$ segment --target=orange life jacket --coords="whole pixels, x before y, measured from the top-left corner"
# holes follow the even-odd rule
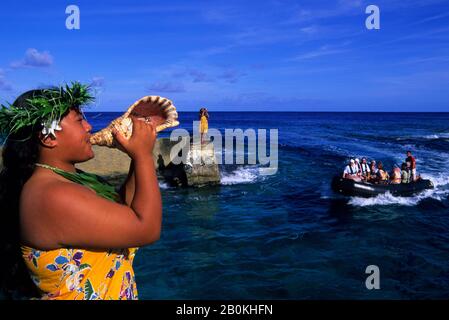
[[[397,184],[401,183],[401,172],[399,168],[395,168],[393,171],[392,181],[393,183],[397,183]]]
[[[380,175],[382,181],[388,180],[388,174],[385,170],[381,170],[381,169],[378,171]]]

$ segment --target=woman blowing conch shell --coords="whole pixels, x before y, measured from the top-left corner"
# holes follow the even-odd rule
[[[13,104],[0,107],[0,134],[6,137],[3,153],[3,169],[0,174],[0,206],[2,214],[0,252],[2,259],[0,277],[0,296],[11,297],[51,299],[110,300],[137,299],[138,295],[133,266],[133,260],[138,248],[155,242],[160,238],[162,215],[162,202],[152,154],[157,135],[155,126],[149,121],[140,121],[131,116],[132,136],[126,136],[117,130],[112,131],[112,141],[132,158],[129,174],[118,192],[111,186],[98,179],[93,175],[76,169],[75,164],[87,161],[94,157],[90,140],[92,128],[84,116],[81,108],[93,100],[88,87],[77,83],[63,87],[29,91],[19,96]],[[138,101],[124,117],[129,117],[133,113],[145,117],[151,116],[159,128],[167,127],[177,122],[169,100],[149,97]]]
[[[112,133],[114,128],[118,130],[124,137],[128,139],[131,137],[133,129],[131,117],[135,117],[147,123],[151,122],[158,132],[167,128],[179,125],[177,112],[175,107],[169,99],[157,96],[147,96],[140,99],[129,108],[124,115],[114,120],[104,129],[96,133],[90,138],[90,142],[94,145],[105,146],[112,148],[118,148],[117,142],[114,138]]]

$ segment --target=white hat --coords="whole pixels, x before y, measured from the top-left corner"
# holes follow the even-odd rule
[[[354,163],[354,159],[350,159],[350,163]]]
[[[355,162],[359,163],[360,162],[358,158],[357,159],[356,157]]]

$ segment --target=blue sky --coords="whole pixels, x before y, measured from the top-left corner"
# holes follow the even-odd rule
[[[449,0],[373,0],[241,1],[58,1],[24,1],[20,3],[2,1],[0,5],[0,101],[10,101],[27,89],[77,80],[95,85],[97,102],[92,111],[121,111],[143,95],[161,95],[171,99],[180,111],[198,110],[202,105],[213,111],[276,111],[449,111]],[[381,30],[367,30],[365,26],[365,9],[370,3],[380,7]],[[69,30],[65,28],[66,6],[76,4],[81,10],[81,30]]]

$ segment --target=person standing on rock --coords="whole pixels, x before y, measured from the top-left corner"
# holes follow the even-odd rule
[[[209,116],[206,108],[201,108],[199,113],[200,123],[201,144],[202,146],[205,142],[205,140],[204,138],[206,135],[208,131],[208,122]]]

